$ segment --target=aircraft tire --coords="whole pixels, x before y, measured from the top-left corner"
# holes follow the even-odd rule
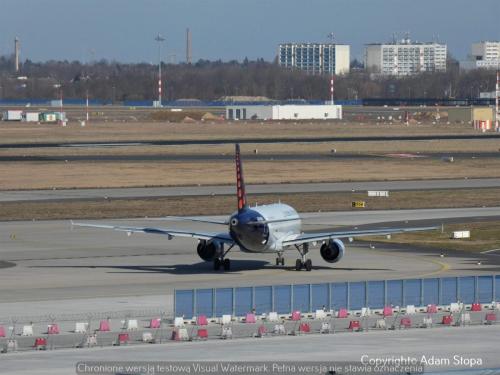
[[[225,271],[229,271],[230,269],[230,259],[224,259],[222,263],[223,263],[223,267]]]
[[[299,271],[302,269],[303,265],[301,259],[297,259],[296,262],[295,268],[298,272]]]
[[[311,271],[312,269],[312,263],[311,259],[307,259],[304,264],[304,266],[306,270],[307,271]]]
[[[214,260],[213,267],[214,265],[214,270],[217,271],[219,270],[221,265],[221,261],[217,258],[215,258]]]

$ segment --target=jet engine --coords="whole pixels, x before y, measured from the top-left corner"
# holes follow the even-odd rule
[[[331,263],[335,263],[339,261],[343,256],[345,252],[345,247],[342,241],[338,239],[334,239],[329,241],[329,242],[322,245],[320,249],[320,253],[323,259],[327,262]]]
[[[200,241],[197,247],[197,252],[201,259],[207,261],[211,261],[223,252],[223,243],[219,241],[215,240],[211,240],[209,241]]]

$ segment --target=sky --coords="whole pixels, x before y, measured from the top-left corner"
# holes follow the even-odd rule
[[[279,42],[326,42],[328,33],[334,32],[336,42],[351,45],[351,58],[363,59],[364,44],[390,41],[396,32],[401,39],[408,31],[412,40],[423,41],[438,40],[447,44],[451,54],[460,60],[465,59],[473,42],[484,40],[500,40],[500,0],[0,0],[0,56],[13,53],[13,41],[16,36],[21,40],[21,58],[35,61],[58,60],[79,60],[83,62],[104,59],[126,62],[141,62],[156,63],[158,59],[158,44],[154,39],[158,32],[167,39],[162,45],[162,60],[169,62],[185,62],[186,27],[191,28],[193,61],[200,59],[237,60],[263,58],[270,61],[276,56]]]

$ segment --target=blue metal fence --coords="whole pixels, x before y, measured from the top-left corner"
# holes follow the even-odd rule
[[[358,310],[364,307],[379,309],[387,305],[400,306],[412,305],[425,306],[429,304],[444,305],[459,301],[468,304],[476,302],[487,303],[500,300],[500,274],[489,276],[473,276],[415,279],[342,282],[315,284],[304,284],[204,289],[174,290],[174,306],[175,316],[191,317],[202,314],[211,317],[219,317],[225,314],[243,316],[254,308],[258,314],[275,311],[281,314],[288,314],[295,310],[309,313],[322,308],[335,309],[346,308],[350,310]]]

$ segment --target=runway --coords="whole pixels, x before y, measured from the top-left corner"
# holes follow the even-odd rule
[[[189,186],[167,187],[137,188],[108,188],[86,189],[40,190],[30,190],[0,191],[0,202],[30,201],[61,200],[101,199],[106,197],[111,199],[126,198],[140,198],[190,196],[227,195],[235,194],[235,185],[230,185],[216,186]],[[408,190],[455,189],[494,188],[500,187],[500,178],[485,178],[481,179],[455,179],[386,181],[374,182],[370,181],[364,182],[311,183],[247,185],[247,194],[261,194],[331,192],[363,191],[372,190],[387,190],[391,191]]]
[[[379,141],[387,142],[390,141],[415,141],[438,140],[459,140],[500,139],[500,134],[492,133],[484,134],[458,134],[424,135],[392,136],[360,136],[338,137],[309,137],[305,138],[289,137],[259,138],[226,139],[224,138],[217,139],[169,140],[133,140],[125,141],[113,144],[109,141],[87,142],[67,142],[13,143],[0,143],[0,149],[16,148],[40,148],[63,147],[107,147],[112,146],[119,147],[142,146],[200,145],[225,144],[233,144],[236,142],[243,144],[296,143],[348,142]]]
[[[361,153],[317,153],[298,154],[266,153],[245,155],[245,160],[254,161],[320,161],[343,160],[368,160],[378,158],[395,158],[399,157],[412,158],[422,158],[440,160],[453,156],[454,160],[467,159],[500,158],[500,152],[465,152],[453,153],[431,152],[407,154]],[[198,154],[186,155],[152,154],[116,155],[77,155],[68,154],[64,155],[44,156],[23,155],[21,156],[0,156],[0,162],[94,162],[98,163],[103,162],[157,162],[161,161],[166,162],[186,162],[197,161],[201,162],[214,161],[232,161],[235,157],[231,154]]]

